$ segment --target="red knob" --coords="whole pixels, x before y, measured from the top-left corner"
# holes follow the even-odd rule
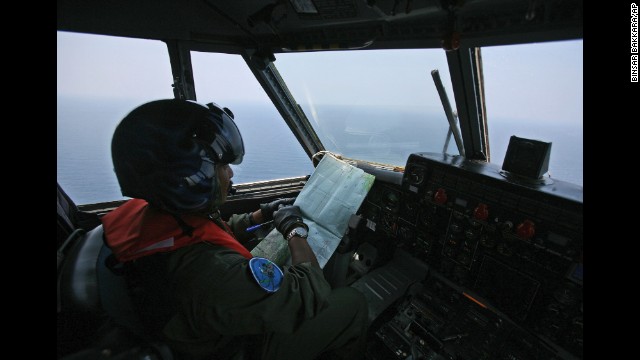
[[[489,214],[488,207],[487,205],[483,203],[479,203],[475,209],[473,215],[475,219],[484,221],[488,218]]]
[[[517,226],[516,231],[517,235],[522,238],[527,239],[531,239],[535,234],[535,225],[532,221],[527,219],[528,220],[525,220]]]
[[[436,192],[434,196],[434,201],[439,204],[445,204],[447,200],[447,195],[445,189],[441,188],[439,188]]]

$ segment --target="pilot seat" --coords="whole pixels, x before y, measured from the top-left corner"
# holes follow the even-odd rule
[[[58,273],[58,356],[65,360],[109,358],[114,359],[142,359],[173,360],[174,358],[168,346],[157,340],[148,337],[141,322],[134,311],[132,302],[127,292],[127,286],[124,277],[117,275],[107,267],[105,262],[111,253],[110,249],[103,244],[103,226],[99,225],[76,240],[66,256]]]
[[[87,233],[75,231],[71,236],[80,233],[80,237],[74,242],[59,269],[58,276],[58,359],[65,360],[111,359],[152,360],[182,360],[168,346],[158,339],[150,337],[134,308],[133,302],[129,294],[125,278],[107,266],[109,256],[113,252],[104,244],[102,224]],[[227,344],[212,360],[248,360],[256,354],[246,348],[251,342],[241,337],[232,337]]]

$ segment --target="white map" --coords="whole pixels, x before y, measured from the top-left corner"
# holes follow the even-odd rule
[[[321,268],[323,268],[337,247],[347,228],[350,216],[356,212],[374,183],[375,177],[327,153],[322,159],[293,204],[299,206],[305,222],[309,227],[308,241],[315,254]],[[280,265],[290,262],[290,256],[286,242],[278,231],[274,228],[252,252],[254,256],[261,256],[269,258]]]

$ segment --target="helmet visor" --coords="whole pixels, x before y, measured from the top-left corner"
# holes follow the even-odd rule
[[[245,151],[242,137],[239,130],[232,117],[225,111],[216,105],[208,104],[209,109],[216,115],[211,120],[216,128],[216,135],[210,145],[211,149],[215,152],[215,161],[226,164],[232,164],[236,165],[242,162]]]

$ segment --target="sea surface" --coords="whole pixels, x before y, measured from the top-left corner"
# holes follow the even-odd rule
[[[119,121],[131,110],[143,102],[127,100],[110,101],[76,98],[58,98],[57,109],[57,181],[77,205],[123,199],[113,170],[110,153],[111,136]],[[244,140],[246,153],[242,164],[233,167],[235,184],[257,181],[307,175],[312,173],[313,169],[309,158],[275,109],[263,105],[247,103],[224,104],[232,109]],[[543,124],[505,119],[489,119],[490,149],[493,163],[502,164],[511,135],[544,141],[552,143],[549,176],[583,186],[583,124]],[[350,119],[349,134],[354,140],[341,147],[331,144],[326,133],[320,134],[321,139],[328,149],[349,157],[356,157],[403,166],[409,153],[425,151],[441,151],[444,142],[442,132],[429,131],[429,125],[422,128],[420,124],[426,123],[425,119],[405,117],[401,126],[394,126],[396,134],[388,130],[368,135],[364,129],[375,125],[372,118]],[[395,146],[386,143],[388,137],[400,134],[408,128],[405,140]],[[446,122],[442,114],[433,114],[439,118],[432,123]],[[451,138],[450,153],[457,154],[454,142]],[[355,144],[363,138],[367,140],[361,144]],[[382,143],[389,147],[376,145]],[[332,138],[340,140],[337,135]]]

